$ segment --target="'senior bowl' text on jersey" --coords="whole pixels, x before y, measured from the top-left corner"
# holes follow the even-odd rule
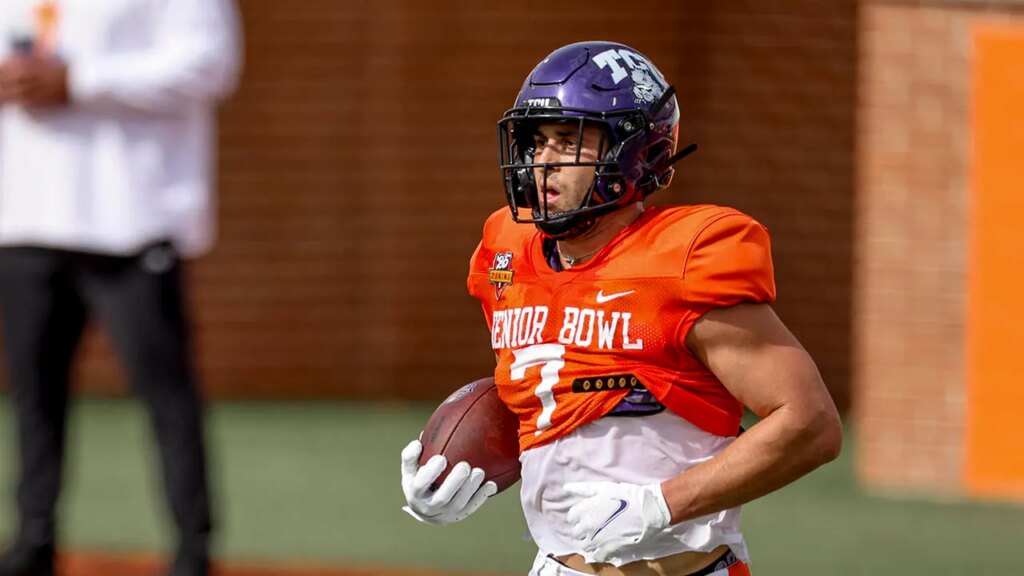
[[[550,268],[543,252],[543,236],[532,226],[513,223],[508,210],[499,210],[487,220],[482,241],[472,257],[468,282],[469,292],[481,302],[498,359],[495,376],[500,396],[519,417],[521,451],[547,443],[609,413],[633,388],[644,386],[672,411],[710,433],[728,437],[737,434],[743,407],[683,343],[690,328],[706,311],[745,302],[771,302],[775,296],[769,237],[765,227],[739,211],[715,206],[690,206],[669,208],[651,208],[587,262],[559,273]]]

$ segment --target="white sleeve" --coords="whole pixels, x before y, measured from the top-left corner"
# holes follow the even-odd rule
[[[102,54],[90,57],[74,58],[69,62],[68,88],[73,105],[91,108],[114,109],[125,108],[152,113],[172,113],[189,109],[197,103],[213,103],[228,96],[236,85],[242,62],[240,19],[235,0],[170,0],[163,9],[153,45],[146,50],[122,54]]]

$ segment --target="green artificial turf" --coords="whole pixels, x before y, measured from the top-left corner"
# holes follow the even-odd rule
[[[429,406],[328,403],[219,403],[209,407],[209,423],[220,531],[219,554],[230,559],[375,564],[526,574],[534,554],[527,540],[515,488],[498,496],[465,522],[449,527],[422,526],[401,512],[398,453],[408,440],[415,437],[430,411]],[[849,440],[840,460],[789,487],[744,508],[744,524],[756,576],[792,576],[822,574],[840,576],[891,574],[911,576],[1024,574],[1024,509],[993,505],[936,503],[878,498],[859,493],[853,481],[851,457],[855,448]],[[68,488],[63,505],[64,545],[102,550],[153,551],[166,550],[169,532],[144,413],[133,401],[89,400],[78,403],[72,417]],[[0,396],[0,489],[5,497],[12,491],[12,425],[6,399]],[[10,537],[14,524],[12,498],[0,498],[0,539]]]

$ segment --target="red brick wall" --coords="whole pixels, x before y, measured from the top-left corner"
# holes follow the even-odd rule
[[[533,65],[556,46],[584,39],[615,39],[645,52],[678,87],[683,111],[683,137],[698,140],[702,150],[684,162],[679,180],[659,202],[717,202],[746,210],[772,229],[780,295],[778,312],[812,352],[841,404],[848,394],[850,363],[855,5],[853,0],[766,2],[657,1],[568,3],[526,2],[513,3],[301,0],[243,0],[249,62],[240,92],[221,114],[221,241],[214,252],[195,266],[192,274],[201,367],[210,394],[246,396],[432,397],[489,371],[493,363],[479,309],[464,293],[464,271],[485,216],[503,203],[496,165],[495,124]],[[95,390],[118,380],[105,347],[92,339],[83,377]]]
[[[964,383],[968,194],[968,172],[970,159],[969,96],[971,77],[971,26],[979,22],[1013,17],[1014,11],[1003,3],[904,3],[877,0],[864,4],[860,20],[861,32],[858,134],[858,207],[854,366],[860,478],[868,485],[959,492],[963,479]],[[1024,10],[1017,8],[1016,19],[1024,18]]]
[[[772,234],[779,297],[775,309],[814,357],[837,402],[844,406],[848,400],[850,360],[853,194],[853,143],[856,36],[855,3],[847,0],[825,1],[738,1],[707,3],[695,15],[701,46],[686,58],[695,87],[694,102],[686,125],[703,148],[687,163],[671,197],[676,202],[702,201],[736,206],[766,223]]]

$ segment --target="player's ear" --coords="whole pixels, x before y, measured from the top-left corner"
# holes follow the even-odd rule
[[[609,129],[605,126],[600,126],[600,140],[599,153],[598,157],[604,159],[611,150],[614,145],[614,139]]]

